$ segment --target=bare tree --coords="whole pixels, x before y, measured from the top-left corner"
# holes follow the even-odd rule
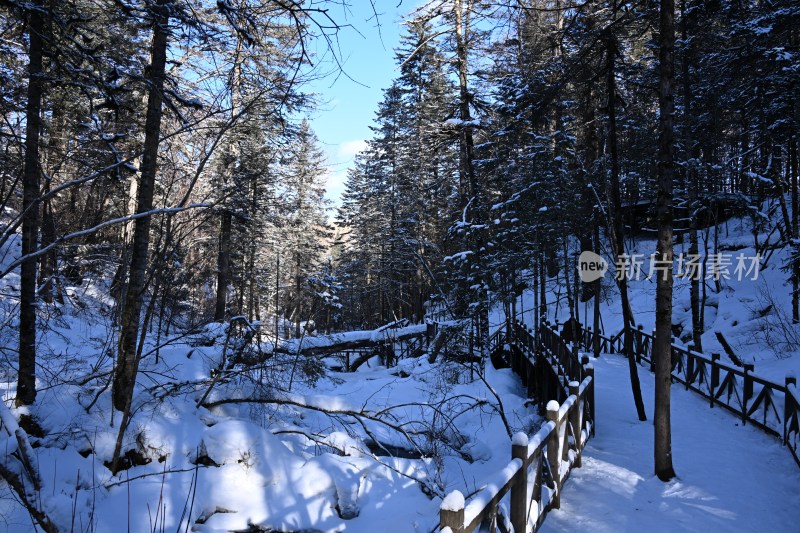
[[[606,65],[608,123],[607,144],[610,167],[610,180],[608,191],[611,216],[611,229],[610,233],[612,250],[616,257],[620,257],[625,253],[624,236],[624,228],[622,216],[621,194],[617,131],[617,123],[616,58],[619,52],[616,39],[609,27],[607,36]],[[632,392],[639,420],[643,421],[647,420],[633,346],[634,317],[630,306],[626,275],[617,276],[618,288],[620,292],[624,326],[623,334],[624,350],[628,360]],[[612,12],[611,25],[616,20],[617,4],[616,0],[612,0]]]

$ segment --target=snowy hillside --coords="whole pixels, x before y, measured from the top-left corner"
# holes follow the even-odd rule
[[[752,218],[734,218],[718,226],[718,235],[712,226],[700,240],[700,253],[704,255],[704,238],[708,239],[709,248],[705,282],[706,286],[705,326],[702,338],[704,353],[719,353],[724,360],[730,360],[716,334],[720,331],[738,357],[745,363],[754,363],[756,373],[782,383],[787,374],[800,374],[800,327],[791,323],[791,288],[790,273],[785,268],[790,262],[790,250],[784,247],[763,249],[764,243],[775,237],[762,232],[757,237],[760,248],[760,266],[752,271],[752,260],[756,256]],[[638,267],[628,265],[628,270],[638,269],[639,273],[629,279],[630,300],[636,322],[651,333],[655,320],[655,271],[649,280],[651,257],[657,247],[653,238],[636,237],[628,240],[626,250]],[[691,343],[692,328],[689,278],[675,277],[673,320],[677,343],[685,345]],[[619,294],[614,282],[615,269],[612,261],[603,280],[603,298],[601,302],[602,329],[611,336],[620,333],[623,323]],[[549,316],[551,320],[567,321],[568,316],[564,283],[552,278],[548,290]],[[676,273],[681,253],[688,262],[689,250],[688,236],[675,244]],[[582,323],[592,327],[592,301],[580,305]],[[524,305],[526,321],[532,321],[533,295],[526,291]],[[715,238],[718,244],[719,291],[715,280],[713,256]],[[740,256],[744,270],[739,274]]]
[[[376,357],[354,373],[342,373],[314,366],[318,359],[279,353],[257,366],[232,373],[217,382],[201,408],[196,405],[212,384],[211,376],[222,356],[225,326],[212,324],[196,335],[164,337],[157,358],[154,343],[147,344],[141,370],[143,376],[134,400],[134,414],[123,441],[125,468],[115,477],[109,468],[121,422],[111,407],[108,384],[112,360],[108,355],[113,326],[99,318],[105,315],[102,280],[87,281],[84,287],[69,290],[73,297],[65,306],[51,309],[56,313],[41,341],[46,367],[59,370],[41,376],[40,401],[32,408],[16,409],[14,415],[33,414],[41,426],[40,437],[30,431],[42,482],[41,505],[58,524],[74,524],[78,530],[98,532],[184,530],[207,531],[245,530],[252,527],[285,531],[369,531],[388,521],[392,531],[427,531],[435,527],[440,497],[453,488],[472,493],[484,478],[505,461],[511,440],[498,413],[498,394],[512,432],[536,430],[540,419],[524,403],[524,391],[511,371],[487,369],[487,384],[475,378],[469,367],[443,362],[429,363],[426,357],[403,360],[390,369],[379,365]],[[30,519],[4,486],[0,512],[2,527],[12,532],[30,530]],[[14,375],[9,371],[3,378],[3,399],[14,397]],[[365,332],[367,339],[380,333]]]

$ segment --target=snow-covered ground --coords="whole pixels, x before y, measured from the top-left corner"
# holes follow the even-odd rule
[[[471,495],[510,460],[510,436],[498,413],[498,394],[511,430],[534,433],[542,421],[525,402],[523,387],[510,370],[487,369],[486,384],[466,368],[420,358],[404,360],[388,369],[371,361],[352,374],[324,368],[317,359],[277,353],[262,364],[217,383],[206,400],[218,406],[196,407],[222,357],[223,325],[209,325],[201,335],[185,337],[178,333],[155,355],[152,338],[145,349],[130,428],[124,440],[124,450],[134,450],[147,461],[113,476],[104,463],[110,460],[121,422],[111,409],[108,385],[115,343],[106,275],[88,275],[80,287],[68,287],[65,306],[42,305],[37,403],[16,413],[35,413],[46,436],[33,438],[43,485],[40,496],[43,508],[68,529],[103,532],[181,530],[222,531],[261,528],[282,531],[428,532],[435,528],[442,496],[455,489]],[[665,485],[652,476],[652,424],[636,422],[623,358],[606,356],[597,362],[597,437],[588,444],[583,469],[574,471],[564,490],[561,509],[547,518],[545,530],[740,530],[795,531],[800,523],[800,474],[787,450],[774,440],[719,409],[710,410],[698,395],[673,389],[673,447],[679,480]],[[721,330],[743,360],[756,362],[756,373],[782,382],[784,374],[800,370],[800,353],[768,328],[779,324],[790,303],[786,271],[781,270],[789,252],[777,249],[757,280],[725,280],[719,292],[709,283],[704,351],[721,351],[714,333]],[[0,333],[0,347],[15,346],[17,274],[0,279],[0,310],[7,321]],[[30,519],[5,486],[0,486],[0,532],[33,531]],[[631,301],[638,321],[650,330],[654,316],[654,281],[642,280],[631,283]],[[754,254],[748,221],[734,220],[720,234],[720,247]],[[608,276],[602,309],[605,332],[616,333],[621,327],[619,300]],[[0,369],[0,394],[8,406],[15,393],[14,348],[4,348]],[[689,281],[676,280],[675,321],[689,331]],[[565,318],[563,292],[551,282],[549,316]],[[644,368],[640,373],[649,411],[652,415],[652,376]],[[641,238],[629,252],[650,255],[656,244]],[[518,307],[530,323],[533,296],[527,291]],[[338,340],[356,340],[386,336],[380,332],[352,332]],[[18,242],[12,239],[0,259],[1,264],[17,253]],[[493,329],[505,321],[498,306],[490,315]],[[331,339],[307,337],[303,347],[323,345]]]
[[[34,413],[46,433],[42,438],[32,437],[43,486],[40,495],[42,507],[67,530],[104,532],[199,531],[340,531],[430,532],[436,526],[441,498],[454,488],[468,494],[510,459],[510,433],[537,430],[541,420],[525,402],[525,390],[510,370],[487,369],[485,384],[465,366],[421,357],[403,360],[391,369],[378,365],[375,357],[353,374],[320,369],[318,359],[278,353],[262,364],[217,382],[206,402],[237,401],[206,407],[195,406],[209,386],[211,373],[221,358],[224,335],[221,325],[211,325],[198,335],[182,337],[160,349],[158,362],[146,347],[134,404],[135,413],[123,442],[123,450],[133,450],[149,463],[136,465],[113,476],[106,463],[111,459],[120,421],[111,408],[107,382],[112,362],[108,355],[112,326],[101,318],[103,288],[97,286],[83,293],[80,301],[94,309],[92,313],[67,303],[40,339],[40,359],[53,371],[39,374],[39,394],[35,406],[14,411]],[[0,483],[0,533],[33,531],[32,522],[6,485]],[[14,394],[15,376],[13,365],[5,368],[0,393],[8,406]],[[501,399],[510,427],[507,431],[498,413],[499,404],[490,387]],[[12,442],[0,431],[3,444]]]
[[[739,419],[722,409],[711,409],[703,398],[678,386],[672,387],[672,440],[674,464],[678,478],[666,484],[653,475],[653,422],[638,422],[630,390],[626,359],[615,355],[604,355],[595,361],[597,434],[585,448],[582,468],[573,470],[563,490],[560,510],[551,511],[544,524],[543,532],[652,532],[695,531],[705,533],[720,531],[787,532],[800,530],[800,472],[787,449],[775,439],[750,426],[742,427]],[[641,372],[642,388],[649,416],[652,420],[654,381],[650,372]]]

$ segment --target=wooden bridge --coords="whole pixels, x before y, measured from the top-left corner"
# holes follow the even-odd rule
[[[506,522],[510,523],[514,531],[537,530],[549,510],[560,506],[561,490],[572,468],[580,467],[582,450],[594,432],[594,372],[587,355],[578,360],[577,344],[567,344],[549,324],[542,328],[538,340],[523,324],[515,323],[509,332],[499,331],[490,338],[491,351],[495,354],[507,348],[508,363],[527,388],[528,396],[545,410],[547,421],[532,438],[520,432],[513,437],[510,462],[491,479],[485,481],[484,487],[467,502],[459,491],[451,492],[443,501],[440,511],[441,532],[462,533],[472,532],[483,526],[491,531],[506,530]],[[510,516],[500,517],[500,501],[510,492]]]
[[[537,339],[523,324],[515,323],[507,332],[502,328],[491,339],[493,356],[504,351],[509,364],[527,388],[528,396],[546,411],[547,423],[531,438],[519,433],[512,441],[511,461],[491,479],[485,480],[484,487],[467,501],[458,491],[451,492],[443,501],[440,510],[440,528],[441,532],[464,533],[479,529],[510,531],[509,525],[517,532],[536,531],[542,524],[549,510],[559,508],[562,488],[572,468],[581,467],[581,455],[587,441],[595,432],[594,374],[588,356],[579,357],[577,346],[581,345],[597,354],[624,354],[623,332],[610,337],[581,327],[575,343],[568,343],[558,334],[558,324],[544,324]],[[672,381],[707,398],[711,409],[719,405],[741,419],[743,425],[748,423],[781,440],[799,466],[798,447],[800,439],[800,398],[794,376],[787,376],[783,385],[755,374],[753,364],[738,368],[721,361],[719,353],[708,356],[677,344],[672,338]],[[632,331],[634,356],[639,364],[653,368],[652,353],[654,333],[648,333],[640,326]],[[500,502],[510,491],[508,516],[502,516]]]

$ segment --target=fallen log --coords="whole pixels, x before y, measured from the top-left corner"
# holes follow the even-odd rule
[[[723,335],[721,331],[716,331],[715,334],[718,340],[726,353],[731,360],[736,366],[743,367],[743,363],[741,359],[737,356]]]
[[[274,349],[275,353],[306,355],[321,355],[376,346],[387,343],[398,342],[425,336],[426,330],[425,325],[401,328],[391,333],[386,333],[389,330],[375,330],[385,334],[376,339],[374,335],[375,331],[354,332],[315,337],[306,337],[303,342],[304,346],[297,343],[284,343],[279,345]]]

